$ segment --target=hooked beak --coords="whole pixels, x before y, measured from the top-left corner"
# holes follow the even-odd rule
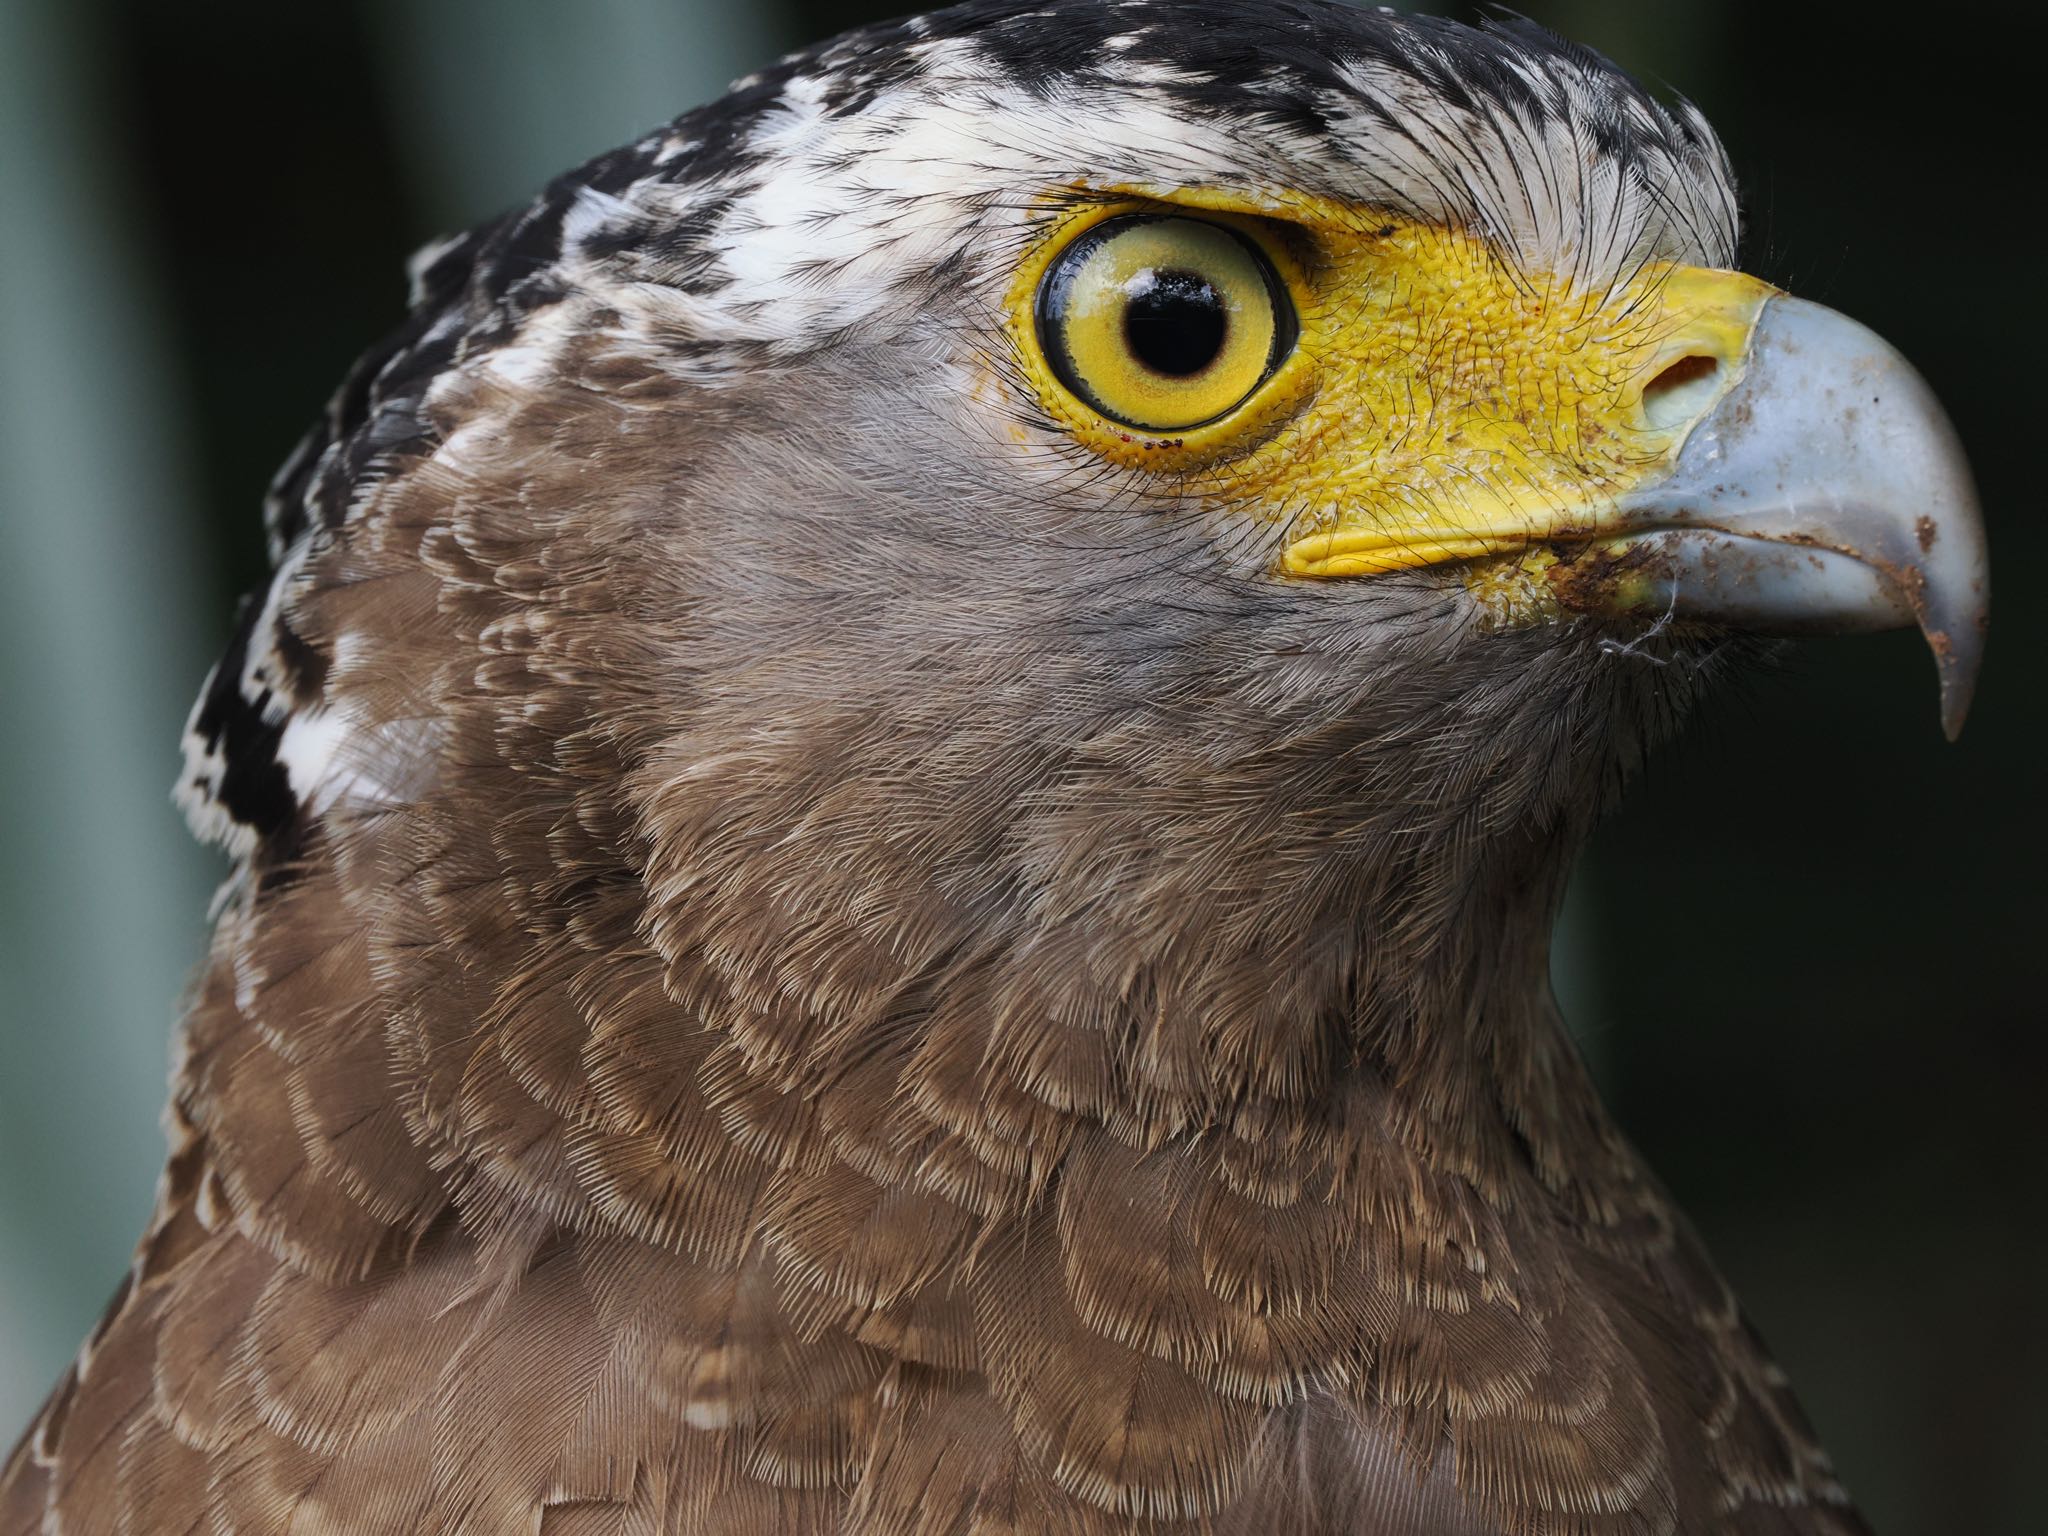
[[[1851,633],[1917,625],[1933,652],[1940,677],[1942,723],[1951,741],[1959,734],[1972,697],[1985,643],[1989,597],[1986,541],[1973,479],[1954,430],[1927,384],[1899,353],[1871,330],[1831,310],[1778,293],[1763,301],[1736,379],[1690,428],[1668,472],[1625,492],[1600,537],[1554,568],[1547,578],[1561,606],[1575,612],[1705,622],[1767,634]]]

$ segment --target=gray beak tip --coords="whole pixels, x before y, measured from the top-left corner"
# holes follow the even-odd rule
[[[1980,613],[1958,625],[1947,629],[1923,625],[1923,634],[1935,658],[1940,680],[1942,729],[1947,740],[1952,743],[1959,739],[1974,697],[1983,655],[1987,615]]]
[[[1932,650],[1940,673],[1943,732],[1954,741],[1970,706],[1985,644],[1989,600],[1988,551],[1974,480],[1960,442],[1932,390],[1901,354],[1867,327],[1823,307],[1779,294],[1762,306],[1742,376],[1690,431],[1671,474],[1625,502],[1638,528],[1667,531],[1676,609],[1766,633],[1840,633],[1917,626]]]

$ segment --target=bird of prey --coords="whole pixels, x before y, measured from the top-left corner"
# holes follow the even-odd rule
[[[1606,1536],[1858,1532],[1862,1522],[1703,1247],[1599,1103],[1551,1000],[1545,954],[1568,863],[1631,769],[1707,687],[1791,631],[1920,626],[1959,725],[1983,643],[1986,553],[1966,465],[1926,386],[1869,330],[1736,271],[1737,203],[1725,157],[1697,111],[1660,104],[1599,56],[1517,20],[1467,27],[1311,0],[979,0],[802,52],[415,262],[411,318],[357,367],[274,486],[274,566],[192,716],[184,803],[235,863],[183,1028],[160,1198],[124,1289],[6,1468],[0,1532],[783,1536]]]

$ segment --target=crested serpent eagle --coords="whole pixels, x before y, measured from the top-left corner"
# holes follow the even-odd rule
[[[1712,130],[1589,52],[1517,20],[1475,28],[1309,0],[980,0],[800,53],[415,261],[410,319],[359,364],[276,482],[268,513],[274,565],[192,715],[182,800],[234,865],[182,1031],[159,1202],[118,1299],[0,1476],[0,1533],[471,1533],[915,1536],[1604,1536],[1855,1532],[1864,1528],[1776,1370],[1692,1232],[1599,1103],[1551,1000],[1546,951],[1568,864],[1599,813],[1701,693],[1788,634],[1918,625],[1933,649],[1949,731],[1962,723],[1984,638],[1985,549],[1968,470],[1926,386],[1869,330],[1737,271],[1737,193]]]

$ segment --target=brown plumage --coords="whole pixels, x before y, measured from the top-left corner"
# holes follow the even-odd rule
[[[950,57],[1016,112],[1025,43],[1132,35],[1101,58],[1194,47],[1177,90],[1223,102],[1246,58],[1271,55],[1263,90],[1320,101],[1332,59],[1471,87],[1502,92],[1518,59],[1552,84],[1526,111],[1626,118],[1614,262],[1664,249],[1727,260],[1712,145],[1593,59],[1519,27],[1483,35],[1317,5],[1119,6],[978,6],[792,62],[423,262],[416,319],[364,366],[278,487],[279,573],[195,719],[195,817],[240,855],[174,1078],[172,1159],[128,1285],[0,1479],[0,1531],[968,1536],[1291,1532],[1375,1536],[1847,1533],[1861,1528],[1771,1365],[1696,1240],[1600,1105],[1548,995],[1547,937],[1571,854],[1628,769],[1741,643],[1695,630],[1646,641],[1661,666],[1603,651],[1583,623],[1482,633],[1466,588],[1440,568],[1334,586],[1270,578],[1271,538],[1197,514],[1188,486],[1078,469],[1002,370],[962,385],[999,347],[990,309],[1019,243],[973,186],[902,203],[888,272],[865,270],[879,236],[814,223],[801,277],[778,288],[746,264],[794,259],[733,203],[828,164],[859,186],[858,155],[781,163],[797,101],[846,134]],[[1456,213],[1379,176],[1379,201],[1448,221]],[[1316,133],[1263,116],[1301,176]]]

